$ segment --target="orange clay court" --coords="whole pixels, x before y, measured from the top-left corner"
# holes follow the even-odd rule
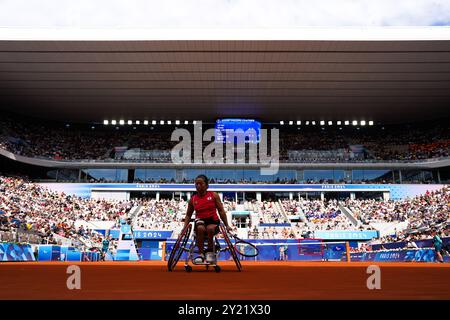
[[[10,262],[0,263],[0,299],[101,299],[198,300],[211,299],[211,295],[207,295],[206,291],[198,290],[198,283],[213,279],[216,283],[212,299],[237,300],[243,299],[247,300],[362,299],[450,299],[450,264],[424,263],[324,262],[254,262],[242,261],[243,271],[238,273],[233,262],[222,262],[222,273],[216,273],[198,266],[194,268],[192,273],[187,273],[180,262],[173,272],[168,272],[166,261],[147,261],[143,262],[87,262],[83,263],[57,262]],[[78,265],[81,269],[81,290],[68,290],[65,284],[69,276],[66,272],[69,265]],[[378,265],[381,270],[381,290],[370,290],[365,286],[369,275],[366,268],[370,265]]]

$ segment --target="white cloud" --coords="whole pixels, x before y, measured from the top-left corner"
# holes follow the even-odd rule
[[[141,0],[0,0],[0,27],[51,28],[160,28],[274,28],[356,26],[417,26],[450,25],[450,1],[428,0],[260,0],[163,0],[155,1]]]

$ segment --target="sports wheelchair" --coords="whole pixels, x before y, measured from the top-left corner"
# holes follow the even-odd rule
[[[198,249],[196,243],[196,235],[193,231],[193,238],[190,237],[193,226],[192,222],[183,228],[172,249],[168,261],[168,270],[173,271],[179,260],[183,252],[188,253],[186,254],[184,267],[187,272],[192,272],[192,267],[189,263],[190,261],[194,265],[201,265],[205,266],[207,271],[211,267],[213,267],[215,272],[220,272],[221,268],[217,263],[220,253],[228,250],[236,265],[238,271],[241,271],[242,267],[235,248],[231,242],[230,237],[231,234],[228,233],[224,224],[220,222],[219,231],[226,243],[226,248],[221,248],[220,244],[217,238],[217,234],[214,236],[215,248],[214,252],[215,256],[215,263],[203,262],[199,263],[194,261],[195,255],[198,255]],[[205,242],[209,241],[206,238]]]

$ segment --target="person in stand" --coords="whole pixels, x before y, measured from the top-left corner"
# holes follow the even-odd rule
[[[105,259],[107,252],[108,252],[111,239],[111,236],[107,236],[102,242],[102,253],[101,251],[102,256],[102,260],[105,261]]]
[[[432,240],[435,251],[436,257],[438,262],[442,263],[444,262],[443,257],[444,251],[442,247],[443,246],[443,242],[439,235],[437,231],[433,231],[433,238]]]
[[[288,251],[287,245],[281,245],[279,248],[279,254],[280,252],[279,260],[282,261],[287,261],[287,249]]]

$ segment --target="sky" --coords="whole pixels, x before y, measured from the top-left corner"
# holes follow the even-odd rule
[[[296,0],[162,0],[156,1],[146,0],[0,0],[0,28],[79,28],[92,29],[122,28],[136,29],[227,28],[231,29],[248,28],[285,28],[308,27],[373,27],[396,26],[450,26],[450,0]]]

